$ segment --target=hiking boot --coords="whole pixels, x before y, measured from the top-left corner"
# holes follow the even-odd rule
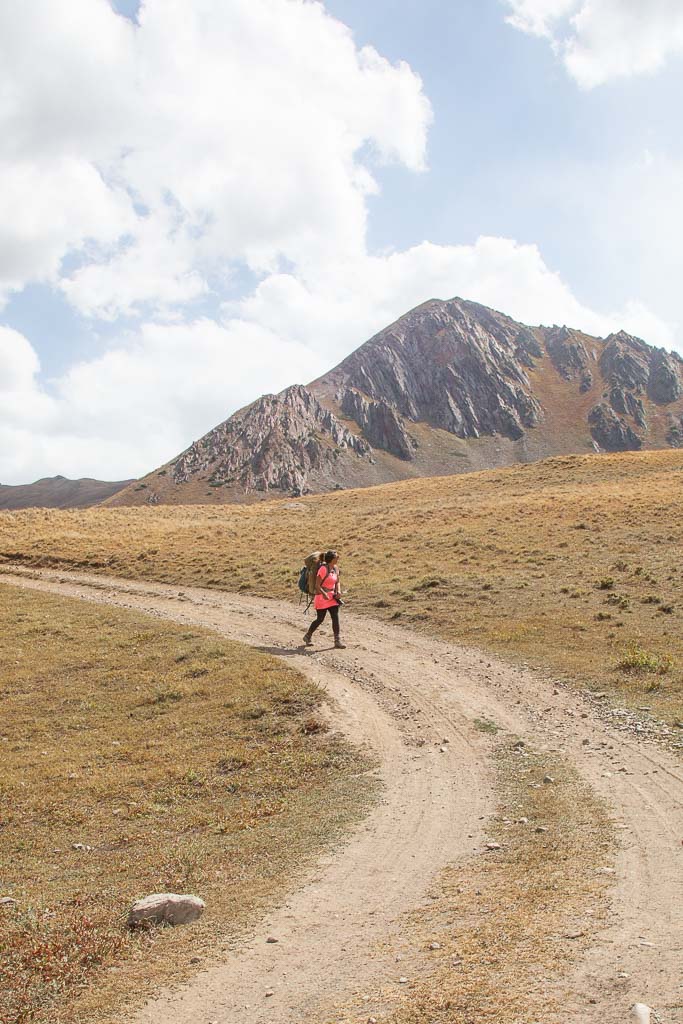
[[[346,649],[346,644],[338,637],[336,637],[334,641],[334,647],[337,649]]]
[[[303,638],[304,645],[308,647],[313,645],[312,638],[310,632],[307,631],[304,635]]]

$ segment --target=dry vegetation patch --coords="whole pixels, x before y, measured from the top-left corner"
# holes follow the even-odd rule
[[[131,992],[186,975],[192,955],[213,953],[293,882],[309,858],[363,813],[373,789],[364,759],[325,728],[321,713],[322,691],[279,661],[200,629],[189,629],[135,614],[0,585],[0,759],[0,895],[17,901],[0,907],[0,1019],[5,1023],[83,1021],[103,1015]],[[132,934],[125,929],[125,914],[136,897],[167,890],[194,893],[207,900],[207,912],[195,926]]]
[[[6,563],[68,568],[294,598],[296,573],[308,549],[330,545],[340,548],[349,606],[412,628],[432,631],[447,639],[472,643],[551,670],[597,690],[612,691],[625,703],[651,706],[653,713],[673,726],[683,718],[683,454],[682,450],[595,456],[568,456],[502,470],[431,479],[249,506],[120,508],[65,512],[39,511],[0,514],[0,559]],[[635,644],[669,667],[656,677],[624,667],[625,653]]]
[[[536,754],[508,740],[498,745],[496,757],[501,798],[498,815],[492,827],[491,838],[501,849],[488,851],[476,863],[447,869],[433,894],[432,905],[413,916],[412,929],[418,945],[429,956],[431,971],[408,991],[401,1007],[390,1019],[393,1024],[474,1024],[481,1021],[502,1024],[566,1019],[566,1008],[561,1006],[563,980],[607,918],[609,874],[614,851],[610,823],[604,807],[561,758],[548,754]],[[550,773],[552,785],[541,781]]]

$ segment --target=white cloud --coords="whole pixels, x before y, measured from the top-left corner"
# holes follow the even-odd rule
[[[31,390],[34,386],[36,376],[40,368],[38,357],[29,342],[18,331],[0,325],[0,394],[5,396],[11,393],[20,392]]]
[[[651,343],[673,346],[672,328],[639,303],[629,303],[622,311],[606,314],[597,312],[579,303],[561,277],[547,267],[537,247],[503,238],[481,236],[474,245],[443,246],[425,242],[408,250],[379,257],[371,256],[336,268],[333,276],[325,270],[304,275],[271,274],[244,300],[226,307],[226,312],[266,327],[277,334],[323,352],[329,368],[360,343],[427,298],[449,298],[455,295],[492,306],[523,322],[530,324],[564,323],[600,336],[621,328],[644,335]]]
[[[543,37],[552,37],[557,22],[575,11],[581,0],[504,0],[513,11],[506,20],[513,26],[525,32]]]
[[[375,189],[372,165],[396,161],[415,171],[423,168],[431,110],[417,75],[405,64],[392,65],[369,46],[358,50],[347,28],[308,0],[145,0],[136,26],[114,13],[107,0],[24,0],[20,17],[11,4],[0,7],[0,189],[3,254],[0,281],[6,292],[32,279],[55,282],[81,313],[107,319],[150,306],[179,307],[205,290],[209,279],[242,261],[257,269],[273,268],[281,260],[300,265],[364,250],[367,193]],[[80,269],[66,272],[60,267],[63,256],[80,249]]]
[[[655,72],[662,68],[669,58],[683,55],[683,7],[679,0],[504,0],[512,12],[507,20],[515,27],[523,31],[550,39],[556,52],[561,56],[568,71],[583,88],[593,88],[616,78]]]

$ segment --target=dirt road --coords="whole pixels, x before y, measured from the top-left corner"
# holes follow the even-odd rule
[[[329,691],[334,700],[336,722],[354,742],[369,743],[381,762],[384,798],[355,834],[317,869],[315,876],[258,925],[248,943],[242,942],[225,961],[201,973],[188,984],[145,1005],[133,1019],[140,1024],[299,1022],[317,1017],[321,1007],[371,989],[374,1009],[390,1002],[409,966],[397,961],[402,913],[420,906],[440,868],[483,851],[487,818],[495,799],[487,765],[487,741],[474,727],[474,719],[490,719],[540,748],[563,752],[611,807],[620,840],[611,917],[570,982],[563,1020],[589,1022],[626,1020],[630,1002],[642,1001],[658,1009],[660,1022],[683,1023],[683,772],[669,753],[630,734],[616,731],[579,694],[487,656],[344,612],[349,649],[335,652],[321,629],[312,652],[299,646],[305,622],[295,605],[212,591],[55,572],[3,568],[0,581],[139,610],[180,622],[202,625],[286,659]]]

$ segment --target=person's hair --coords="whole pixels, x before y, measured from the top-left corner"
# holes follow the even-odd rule
[[[328,564],[334,559],[339,556],[335,550],[328,550],[324,555],[324,561]]]

